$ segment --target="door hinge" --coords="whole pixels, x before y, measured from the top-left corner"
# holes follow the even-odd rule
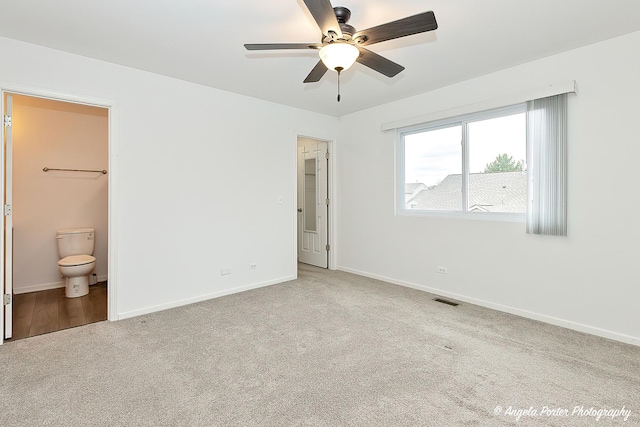
[[[328,160],[330,157],[330,153],[328,152],[325,153],[325,158]]]
[[[4,216],[10,216],[12,213],[12,209],[11,205],[4,205],[3,212]]]
[[[12,125],[12,117],[7,115],[4,115],[3,118],[3,122],[5,127],[11,127]]]
[[[328,197],[325,201],[326,205],[330,205],[330,200]]]
[[[330,251],[330,246],[328,243],[326,246],[326,251]]]
[[[11,294],[4,294],[3,297],[3,305],[7,305],[11,304]]]

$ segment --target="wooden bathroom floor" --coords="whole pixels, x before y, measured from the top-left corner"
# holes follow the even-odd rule
[[[12,341],[24,338],[101,321],[107,320],[107,282],[101,282],[90,287],[89,294],[75,298],[66,298],[65,289],[61,288],[22,294],[14,294],[13,299],[13,334]]]

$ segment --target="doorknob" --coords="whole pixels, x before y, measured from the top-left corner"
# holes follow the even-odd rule
[[[297,211],[301,213],[302,213],[302,208],[298,208]]]

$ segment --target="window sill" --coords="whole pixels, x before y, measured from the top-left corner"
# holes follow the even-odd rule
[[[450,219],[476,220],[485,221],[510,222],[526,223],[526,213],[509,213],[467,212],[439,211],[414,210],[408,209],[402,209],[397,212],[397,216],[424,217]]]

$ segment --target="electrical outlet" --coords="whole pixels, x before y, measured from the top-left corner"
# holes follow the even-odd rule
[[[221,275],[230,275],[231,273],[231,268],[223,268],[225,269],[221,269],[220,272]]]
[[[438,266],[437,268],[437,272],[441,274],[447,274],[448,270],[447,267],[442,266]]]
[[[258,268],[258,264],[252,263],[251,265],[250,263],[250,267],[249,265],[250,270],[254,270]]]

